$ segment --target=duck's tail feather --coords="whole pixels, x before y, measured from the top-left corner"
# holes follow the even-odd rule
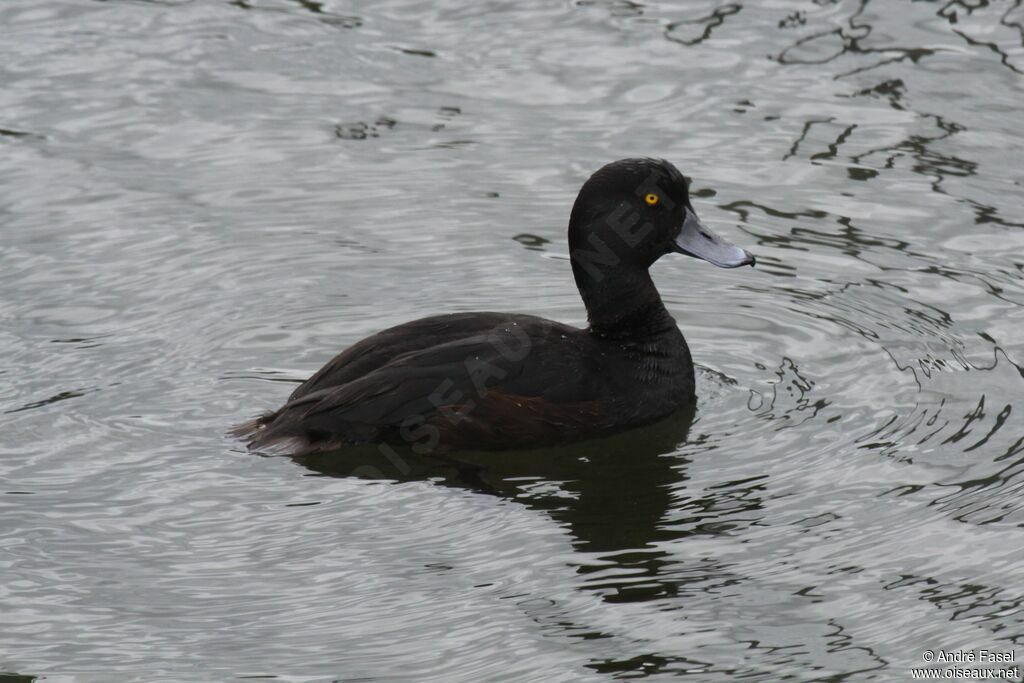
[[[228,431],[226,435],[244,441],[249,451],[259,451],[266,454],[299,456],[340,449],[350,443],[341,438],[328,438],[309,435],[282,434],[270,427],[281,411],[268,411],[252,419],[235,426]]]
[[[232,427],[227,433],[228,436],[244,441],[251,451],[259,445],[260,438],[266,427],[276,416],[276,412],[268,411],[252,419]]]

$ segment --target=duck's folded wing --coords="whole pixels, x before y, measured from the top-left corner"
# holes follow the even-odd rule
[[[592,356],[583,352],[587,337],[574,330],[572,335],[549,329],[479,335],[400,355],[381,367],[341,385],[313,391],[288,402],[279,412],[267,417],[261,430],[251,435],[251,448],[281,447],[293,453],[324,450],[350,444],[388,442],[406,443],[418,449],[436,451],[481,444],[489,448],[519,447],[574,439],[584,427],[591,432],[605,419],[607,394]]]
[[[288,399],[292,401],[311,394],[346,384],[386,365],[402,355],[425,350],[442,344],[477,336],[524,321],[536,321],[540,318],[503,313],[475,312],[438,315],[420,319],[386,329],[358,342],[336,356],[296,389]]]

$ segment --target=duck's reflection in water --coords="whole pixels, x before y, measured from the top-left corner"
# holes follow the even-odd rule
[[[361,447],[297,458],[296,462],[322,475],[393,481],[429,480],[439,484],[506,498],[545,512],[568,529],[578,552],[615,556],[614,561],[645,573],[655,581],[647,585],[664,596],[666,586],[655,579],[666,560],[663,552],[655,549],[657,543],[681,534],[663,527],[675,487],[686,479],[684,458],[678,454],[679,445],[685,442],[695,413],[691,406],[657,423],[602,439],[559,447],[523,451],[461,452],[439,457],[429,457],[383,447]],[[620,590],[604,594],[610,599],[646,599],[630,590],[629,597]],[[580,571],[587,571],[584,561]]]

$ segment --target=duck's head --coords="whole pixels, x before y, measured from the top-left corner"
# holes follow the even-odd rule
[[[608,272],[647,270],[659,257],[672,252],[686,254],[725,268],[755,264],[755,258],[750,253],[720,238],[700,221],[690,201],[688,181],[670,162],[657,159],[626,159],[606,164],[589,178],[580,191],[573,208],[569,226],[569,243],[573,267],[577,280],[601,281]]]

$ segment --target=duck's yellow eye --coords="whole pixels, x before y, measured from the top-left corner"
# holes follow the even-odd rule
[[[650,193],[645,196],[645,201],[649,206],[653,206],[657,205],[660,201],[660,197],[656,194]]]

